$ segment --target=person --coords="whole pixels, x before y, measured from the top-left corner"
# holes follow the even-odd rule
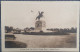
[[[39,10],[39,14],[36,18],[36,21],[38,19],[39,21],[42,16],[43,18],[43,13],[45,12],[41,12],[41,14]]]

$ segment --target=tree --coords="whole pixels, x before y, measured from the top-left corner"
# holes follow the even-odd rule
[[[29,28],[32,30],[34,30],[34,27]]]
[[[7,34],[8,33],[12,31],[13,31],[13,27],[5,26],[5,30]]]

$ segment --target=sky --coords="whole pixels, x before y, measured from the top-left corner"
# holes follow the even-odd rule
[[[66,2],[68,1],[64,2],[56,1],[48,2],[50,1],[46,2],[47,1],[43,2],[35,1],[34,2],[24,1],[26,2],[22,1],[16,1],[18,2],[12,1],[5,1],[1,2],[1,18],[4,18],[2,19],[6,27],[7,26],[13,26],[15,28],[21,28],[22,29],[28,27],[35,27],[35,24],[36,20],[35,20],[38,15],[38,11],[42,12],[43,11],[44,12],[43,16],[44,20],[46,23],[46,28],[66,28],[77,27],[77,23],[79,15],[79,6],[78,2]]]

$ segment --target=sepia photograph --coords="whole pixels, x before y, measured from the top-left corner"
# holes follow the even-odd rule
[[[35,2],[37,1],[33,2],[15,2],[11,1],[13,2],[7,1],[9,2],[5,1],[7,2],[2,2],[1,11],[1,15],[2,15],[1,17],[3,21],[2,24],[3,24],[2,28],[3,32],[2,32],[3,34],[2,35],[4,40],[3,40],[5,49],[8,48],[77,48],[77,44],[78,28],[78,20],[79,14],[78,3],[76,2]]]

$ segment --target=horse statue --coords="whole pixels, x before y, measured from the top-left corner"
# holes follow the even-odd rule
[[[39,14],[36,18],[36,21],[38,19],[39,21],[42,16],[43,18],[43,13],[45,12],[40,12],[39,10]]]

